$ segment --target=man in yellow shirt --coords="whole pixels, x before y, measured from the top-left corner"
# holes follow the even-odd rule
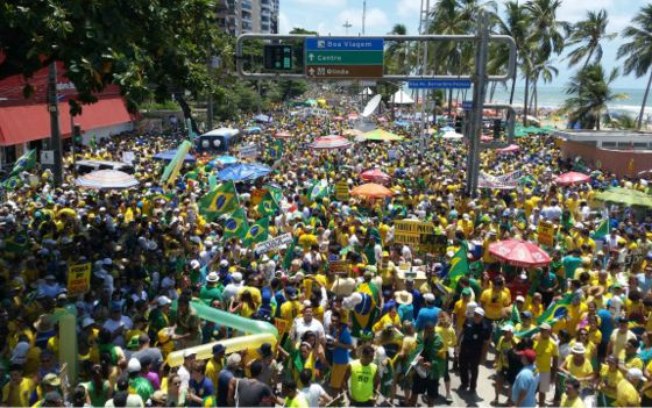
[[[508,289],[506,291],[504,287],[504,282],[501,276],[499,276],[494,279],[492,288],[485,289],[482,293],[480,299],[481,306],[482,306],[486,313],[486,318],[491,321],[496,321],[502,319],[504,309],[510,306],[511,302],[511,296]]]
[[[641,370],[637,368],[633,368],[628,370],[626,377],[618,383],[616,397],[616,406],[621,407],[636,407],[640,406],[641,398],[637,389],[639,386],[643,378],[643,374]]]
[[[547,323],[540,324],[540,332],[538,337],[534,341],[534,345],[533,349],[536,353],[536,367],[540,375],[539,390],[539,406],[544,406],[546,393],[549,392],[550,388],[555,376],[558,365],[559,351],[557,343],[551,337],[551,326]]]
[[[29,406],[30,397],[35,389],[34,382],[30,379],[23,376],[23,367],[19,364],[12,364],[9,371],[10,379],[8,383],[2,388],[2,403],[4,406],[15,407],[24,407]]]
[[[566,381],[566,391],[561,398],[560,407],[575,408],[584,408],[585,406],[582,399],[579,394],[580,394],[580,382],[575,379],[570,379]]]

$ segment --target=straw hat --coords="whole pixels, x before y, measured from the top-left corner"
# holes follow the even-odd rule
[[[583,344],[578,342],[572,346],[571,351],[572,354],[578,354],[583,355],[585,354],[586,350]]]
[[[351,278],[342,278],[340,277],[335,280],[331,289],[331,290],[335,295],[340,296],[349,296],[354,292],[356,284],[355,279]]]
[[[401,305],[407,305],[412,304],[413,300],[413,295],[405,290],[403,290],[395,292],[395,297],[396,303],[397,303]]]

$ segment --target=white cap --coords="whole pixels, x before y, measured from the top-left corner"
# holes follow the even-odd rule
[[[240,365],[242,359],[239,353],[231,353],[227,358],[227,366],[236,366]]]
[[[502,331],[505,332],[509,332],[513,333],[514,331],[514,327],[510,324],[506,324],[506,325],[502,327]]]
[[[430,293],[427,293],[423,295],[424,302],[425,301],[431,303],[435,301],[435,297],[434,294]]]
[[[207,275],[206,280],[209,283],[215,283],[219,281],[219,276],[217,273],[217,272],[212,271]]]
[[[638,368],[630,368],[627,372],[627,378],[631,380],[640,380],[643,378],[643,374],[641,370]]]
[[[82,328],[86,328],[94,324],[95,324],[95,320],[93,318],[89,317],[85,317],[82,322]]]
[[[166,296],[162,295],[157,298],[157,303],[159,306],[163,306],[171,304],[171,299]]]
[[[227,260],[223,259],[224,260],[221,260],[219,265],[222,267],[226,267],[230,264],[229,263]]]
[[[194,259],[190,261],[190,265],[192,269],[198,269],[200,266],[200,262],[198,260],[194,260]]]
[[[141,368],[141,364],[139,360],[136,358],[132,358],[128,361],[127,370],[130,373],[140,372]]]
[[[234,282],[239,283],[242,281],[243,277],[242,273],[238,272],[234,272],[233,274],[232,272],[232,278]]]
[[[517,301],[525,302],[525,300],[523,296],[520,295],[516,297],[516,301],[519,302]]]
[[[485,316],[485,312],[483,308],[479,307],[477,307],[474,309],[474,313],[484,317]]]

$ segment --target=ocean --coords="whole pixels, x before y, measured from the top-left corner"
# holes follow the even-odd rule
[[[625,99],[619,100],[609,104],[610,111],[626,113],[636,117],[639,113],[641,104],[643,100],[645,89],[621,88],[614,88],[612,92],[626,95]],[[540,85],[538,89],[538,104],[539,108],[557,108],[561,107],[568,96],[566,93],[566,88]],[[494,103],[507,103],[509,100],[510,89],[499,85],[494,96]],[[524,87],[516,87],[514,101],[514,105],[519,106],[523,106],[524,92]],[[652,94],[648,98],[648,107],[646,107],[646,115],[652,115]]]

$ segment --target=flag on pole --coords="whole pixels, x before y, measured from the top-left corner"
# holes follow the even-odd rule
[[[308,197],[311,201],[315,201],[317,199],[325,197],[328,195],[328,185],[326,180],[319,180],[314,183],[310,188]]]
[[[267,191],[260,202],[257,207],[258,211],[261,216],[266,217],[275,215],[279,208],[278,204],[273,196],[270,191]]]
[[[28,171],[35,167],[36,161],[36,149],[31,149],[20,157],[15,163],[13,168],[10,174],[10,177],[19,175],[24,171]]]
[[[192,143],[186,140],[181,143],[177,149],[176,153],[174,157],[166,167],[161,178],[161,183],[165,186],[169,186],[174,184],[183,165],[186,156],[192,147]]]
[[[610,232],[610,222],[609,218],[605,218],[600,224],[597,229],[593,232],[591,236],[593,239],[597,239],[599,240],[605,238]]]
[[[468,245],[466,241],[462,241],[460,249],[456,252],[451,260],[450,268],[448,273],[448,277],[451,283],[451,287],[454,287],[458,280],[463,276],[469,272],[468,253]]]
[[[245,211],[243,208],[239,208],[228,216],[224,224],[224,232],[223,239],[229,239],[233,237],[237,237],[243,240],[249,228]]]
[[[568,311],[568,307],[571,305],[574,294],[570,293],[565,295],[564,297],[550,304],[549,306],[539,318],[537,318],[537,324],[548,323],[550,324],[567,315]]]
[[[244,246],[248,247],[253,244],[261,242],[266,241],[268,237],[269,223],[269,218],[265,217],[260,219],[253,224],[249,227],[243,240]]]
[[[199,201],[199,208],[201,214],[210,218],[214,218],[224,214],[228,214],[236,209],[238,205],[238,194],[233,181],[228,181],[228,182],[221,184],[202,197]]]

